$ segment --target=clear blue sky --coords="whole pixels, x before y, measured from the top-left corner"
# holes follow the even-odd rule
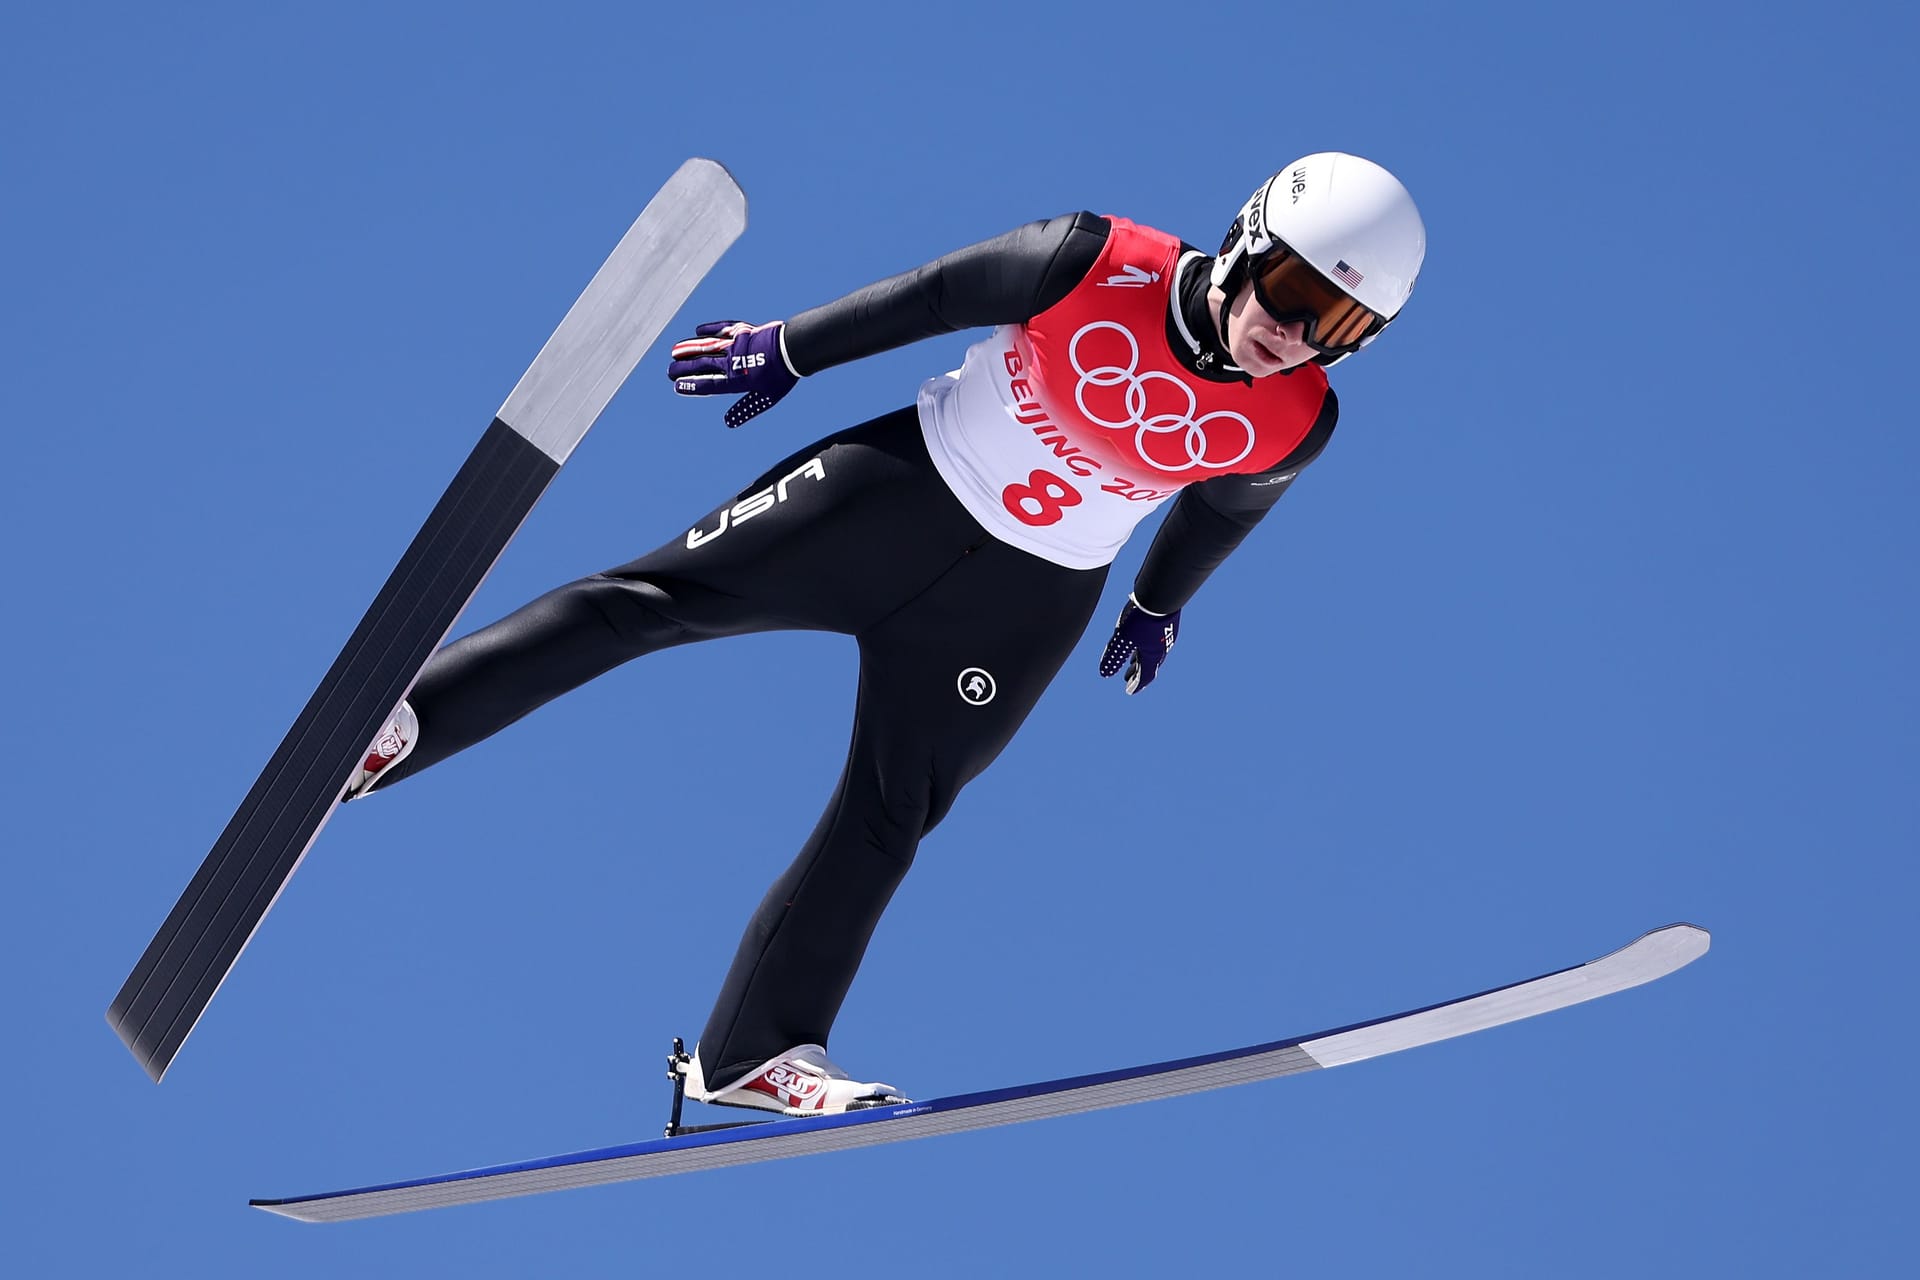
[[[21,6],[0,22],[0,273],[8,409],[5,777],[4,1264],[11,1274],[611,1276],[696,1267],[733,1274],[1797,1275],[1877,1273],[1912,1255],[1911,928],[1916,885],[1916,431],[1911,397],[1914,18],[1901,7],[1624,4],[1597,6],[930,6],[358,5]],[[1017,741],[924,847],[835,1032],[837,1058],[927,1097],[1231,1047],[1363,1019],[1590,958],[1676,918],[1714,930],[1712,954],[1656,986],[1521,1026],[1333,1073],[1015,1129],[342,1227],[304,1227],[246,1209],[247,1197],[290,1195],[645,1137],[663,1120],[667,1041],[696,1034],[748,911],[818,816],[845,747],[855,666],[848,641],[783,635],[673,652],[633,666],[330,827],[161,1087],[150,1084],[102,1021],[105,1006],[412,533],[563,310],[652,191],[690,153],[724,160],[749,193],[751,225],[681,317],[773,319],[1028,219],[1086,207],[1168,228],[1211,250],[1246,193],[1288,158],[1329,147],[1372,155],[1407,180],[1430,225],[1429,266],[1401,323],[1336,375],[1345,413],[1332,449],[1196,601],[1162,682],[1131,700],[1092,668],[1146,539],[1122,555],[1099,621]],[[713,402],[677,402],[651,357],[555,483],[469,612],[469,624],[664,541],[787,450],[895,405],[964,350],[959,336],[827,373],[738,433]]]

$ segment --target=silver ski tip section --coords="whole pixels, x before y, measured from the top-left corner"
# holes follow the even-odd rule
[[[1535,979],[1300,1042],[1300,1048],[1322,1067],[1333,1067],[1455,1037],[1536,1016],[1648,983],[1678,970],[1706,953],[1711,938],[1707,931],[1691,924],[1679,923],[1651,931],[1626,946],[1593,961]]]
[[[713,160],[694,158],[684,163],[646,206],[584,290],[496,415],[559,464],[564,462],[697,285],[746,227],[746,200],[727,169]]]
[[[1646,981],[1675,971],[1705,955],[1710,948],[1711,938],[1709,931],[1696,925],[1681,922],[1650,931],[1623,948],[1592,963],[1603,964],[1631,953],[1637,955],[1637,963],[1644,965],[1649,971],[1641,981]],[[1654,967],[1664,961],[1664,967]]]

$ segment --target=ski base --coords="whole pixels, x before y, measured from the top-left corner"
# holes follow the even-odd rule
[[[1338,1066],[1522,1020],[1653,981],[1690,963],[1708,950],[1709,933],[1691,924],[1675,924],[1651,932],[1616,952],[1591,962],[1443,1003],[1295,1039],[1085,1076],[816,1118],[780,1119],[447,1174],[320,1195],[249,1202],[254,1206],[305,1222],[341,1221],[696,1171],[954,1133],[1165,1098]]]

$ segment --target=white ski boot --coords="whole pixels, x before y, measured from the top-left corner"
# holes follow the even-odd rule
[[[406,757],[413,748],[419,732],[418,721],[410,705],[404,699],[369,748],[366,756],[353,775],[342,798],[343,802],[357,798],[369,791],[386,770]]]
[[[762,1065],[734,1085],[713,1092],[706,1089],[697,1045],[684,1069],[685,1096],[702,1102],[775,1111],[793,1117],[817,1116],[908,1102],[885,1083],[856,1081],[827,1058],[821,1045],[808,1044],[795,1047]]]

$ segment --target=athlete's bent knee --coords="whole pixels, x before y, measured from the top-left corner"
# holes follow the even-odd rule
[[[866,835],[871,845],[906,869],[912,865],[921,838],[933,826],[930,806],[926,795],[895,792],[883,796],[866,817]]]

